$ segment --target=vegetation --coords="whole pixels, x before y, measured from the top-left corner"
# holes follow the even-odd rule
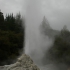
[[[51,57],[51,60],[55,60],[55,61],[63,63],[69,66],[70,66],[70,31],[68,30],[67,30],[66,26],[64,26],[60,33],[61,34],[55,37],[54,45],[50,48],[49,52]]]
[[[59,31],[55,30],[52,29],[47,19],[44,17],[41,25],[40,26],[40,30],[41,34],[47,35],[49,38],[54,38],[56,34],[57,36],[59,33]]]
[[[24,40],[25,32],[25,28],[24,21],[22,21],[21,15],[19,14],[16,15],[16,17],[12,15],[14,14],[10,14],[6,15],[5,19],[4,16],[2,12],[0,12],[0,64],[1,66],[3,62],[7,60],[11,60],[16,58],[19,54],[19,52],[23,47],[24,49],[23,45],[24,47]],[[8,64],[10,62],[7,61],[6,63]],[[23,27],[22,28],[22,24],[23,22]]]
[[[52,61],[59,63],[57,62],[62,63],[63,63],[69,66],[70,66],[70,31],[68,30],[66,24],[61,31],[53,30],[50,26],[48,22],[46,22],[45,16],[41,26],[40,27],[41,33],[48,36],[48,37],[54,39],[52,38],[56,38],[54,40],[53,46],[52,46],[44,53],[47,55],[44,56],[43,63],[46,64],[51,62]]]

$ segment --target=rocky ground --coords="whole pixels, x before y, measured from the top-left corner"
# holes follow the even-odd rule
[[[42,66],[40,66],[38,65],[38,67],[34,64],[33,60],[30,58],[31,57],[25,54],[22,54],[22,56],[21,57],[17,59],[17,62],[13,64],[9,65],[0,66],[0,70],[70,70],[70,68],[67,68],[66,65],[63,64],[47,64],[47,65],[44,65],[44,66],[42,65]],[[40,67],[38,68],[38,67]],[[40,69],[39,69],[40,68]]]
[[[24,54],[19,58],[18,58],[17,62],[13,64],[10,65],[0,66],[0,70],[40,70],[33,62],[33,61],[28,55]]]

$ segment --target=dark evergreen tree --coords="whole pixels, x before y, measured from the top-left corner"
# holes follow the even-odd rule
[[[57,62],[66,64],[66,65],[70,66],[70,31],[66,29],[68,28],[66,26],[64,27],[63,28],[61,31],[60,35],[56,36],[55,38],[54,45],[50,48],[49,52],[51,57],[51,60],[57,61]]]
[[[14,18],[13,14],[8,15],[10,14],[8,14],[5,19],[6,30],[16,31],[15,30],[16,25],[15,20],[15,16]]]
[[[4,17],[2,12],[0,10],[0,29],[3,29],[4,27]]]
[[[20,55],[19,54],[20,51],[23,52],[24,44],[25,29],[25,25],[23,28],[22,26],[24,25],[24,21],[21,20],[23,20],[20,14],[19,13],[16,17],[12,14],[10,14],[6,15],[5,20],[3,14],[4,13],[0,12],[0,65],[4,65],[1,63],[6,62],[6,64],[9,64],[13,62],[11,60],[17,59],[15,58]]]

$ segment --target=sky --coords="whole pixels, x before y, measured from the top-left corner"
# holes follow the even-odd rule
[[[44,15],[45,15],[50,24],[53,29],[60,30],[64,25],[68,25],[67,26],[70,31],[70,0],[41,0],[42,4],[41,7],[43,14]],[[0,0],[0,7],[1,11],[5,14],[8,13],[12,13],[13,12],[15,14],[19,12],[23,13],[24,15],[26,11],[26,5],[25,1],[27,0]]]

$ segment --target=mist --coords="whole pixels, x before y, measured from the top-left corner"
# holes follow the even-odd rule
[[[25,39],[26,40],[25,43],[25,53],[29,55],[30,55],[30,56],[33,60],[35,64],[36,64],[41,68],[43,68],[43,62],[42,64],[43,57],[46,55],[44,54],[46,50],[47,51],[50,47],[52,44],[53,46],[53,39],[48,37],[48,36],[43,35],[45,34],[41,34],[39,29],[41,24],[43,20],[44,15],[43,14],[41,6],[42,6],[42,1],[40,0],[28,0],[30,1],[26,1],[26,13],[25,18],[26,18],[25,22],[26,24],[26,28],[25,33],[26,31],[25,36],[26,36]]]
[[[66,70],[65,67],[66,69],[66,65],[65,64],[57,63],[57,64],[53,61],[48,59],[49,57],[50,57],[48,53],[47,52],[47,56],[48,58],[46,59],[49,63],[50,64],[43,65],[43,59],[44,61],[43,57],[45,56],[45,52],[48,51],[49,48],[53,45],[54,39],[53,38],[49,38],[49,36],[48,35],[44,36],[46,35],[40,33],[40,29],[39,29],[41,24],[43,20],[43,18],[45,15],[43,11],[42,4],[42,0],[29,0],[25,1],[26,8],[25,21],[26,26],[25,33],[25,37],[26,35],[25,40],[25,53],[29,55],[30,55],[30,56],[33,60],[35,64],[39,66],[41,70],[44,70],[42,69],[47,70],[61,70],[59,69],[63,70],[62,69]]]
[[[64,25],[68,25],[67,26],[70,31],[70,25],[69,21],[70,23],[69,17],[70,19],[70,3],[69,5],[70,1],[68,0],[41,0],[41,6],[40,7],[42,11],[40,11],[44,13],[42,14],[45,15],[49,21],[51,26],[52,26],[53,29],[61,30]],[[19,12],[20,11],[24,16],[26,12],[26,8],[29,2],[28,0],[24,1],[26,0],[12,0],[8,1],[8,0],[3,1],[5,0],[0,0],[0,8],[6,16],[6,13],[12,13],[12,11],[14,15],[15,14]]]
[[[39,32],[39,25],[40,25],[42,19],[42,15],[41,16],[42,12],[41,12],[41,1],[40,0],[31,0],[27,2],[29,4],[26,4],[27,5],[27,8],[26,8],[26,45],[28,44],[28,46],[25,46],[25,48],[27,48],[27,49],[25,49],[25,53],[31,55],[32,53],[34,53],[33,55],[35,55],[36,52],[40,51],[39,49],[41,48],[39,46],[40,46],[40,32]],[[35,51],[37,51],[35,52]],[[28,50],[27,49],[28,49]],[[32,52],[33,51],[33,52]],[[40,52],[39,53],[40,53]],[[38,54],[38,53],[37,54]],[[35,57],[36,57],[36,56]]]
[[[68,0],[12,0],[8,1],[8,0],[3,1],[5,0],[0,0],[0,7],[4,14],[13,12],[14,16],[17,12],[19,12],[20,10],[21,16],[22,14],[25,19],[25,53],[30,56],[33,60],[35,64],[39,66],[41,70],[63,70],[67,67],[66,66],[65,64],[58,63],[54,63],[56,62],[49,59],[50,55],[48,53],[49,48],[52,46],[53,46],[54,40],[54,38],[50,37],[47,35],[41,33],[40,28],[41,23],[42,25],[43,18],[45,15],[48,22],[49,23],[52,30],[55,30],[55,28],[58,33],[59,31],[57,30],[61,30],[64,25],[68,25],[67,26],[70,31],[70,18],[69,20],[70,16],[70,3],[69,5],[70,1]],[[47,61],[46,65],[43,64],[45,53],[47,58],[46,61]],[[20,52],[20,55],[24,53]],[[52,34],[51,31],[50,33]],[[18,57],[20,57],[19,55]]]

